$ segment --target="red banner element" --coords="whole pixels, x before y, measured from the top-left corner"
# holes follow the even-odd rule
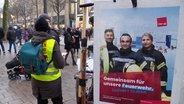
[[[160,73],[158,72],[132,72],[130,73],[111,73],[107,74],[103,73],[100,74],[100,101],[113,103],[120,104],[124,103],[122,104],[140,104],[140,100],[159,100],[161,99],[160,80]]]
[[[160,17],[162,18],[157,18],[157,27],[160,27],[167,26],[167,17]]]

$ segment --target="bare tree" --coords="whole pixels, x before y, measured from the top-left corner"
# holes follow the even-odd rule
[[[17,24],[19,21],[20,7],[19,6],[20,2],[17,2],[18,1],[16,0],[15,1],[16,3],[17,1],[16,5],[13,5],[9,7],[9,13],[15,16]]]
[[[11,6],[9,8],[9,12],[13,15],[14,15],[17,21],[17,23],[20,22],[24,23],[25,26],[27,26],[26,24],[29,22],[34,22],[35,18],[38,18],[38,15],[41,13],[43,13],[43,0],[11,0]],[[59,29],[60,19],[60,15],[62,10],[64,10],[65,5],[65,1],[67,0],[48,0],[48,6],[52,8],[52,12],[53,10],[57,15],[57,26]]]
[[[33,22],[33,21],[35,17],[34,17],[36,13],[35,4],[36,6],[35,0],[13,0],[12,2],[11,0],[11,5],[9,9],[9,13],[15,16],[15,17],[17,21],[17,23],[21,20],[23,19],[24,21],[24,25],[26,26],[28,25],[26,25],[28,21],[29,22]]]
[[[59,27],[60,23],[60,14],[63,9],[64,11],[65,5],[65,0],[49,0],[49,2],[51,6],[53,9],[53,10],[57,15],[57,25],[58,29],[60,29],[60,25]]]
[[[30,19],[34,21],[35,21],[36,18],[38,18],[40,13],[43,13],[43,0],[26,0],[27,4],[26,6],[27,8],[27,14]]]
[[[4,0],[3,13],[3,31],[5,35],[4,37],[5,41],[7,38],[8,24],[8,11],[9,1],[8,0]]]

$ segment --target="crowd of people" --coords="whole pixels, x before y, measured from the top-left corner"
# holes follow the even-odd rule
[[[61,87],[62,83],[61,75],[62,71],[59,69],[63,69],[65,65],[69,65],[69,63],[67,63],[67,59],[70,52],[72,57],[73,65],[77,65],[74,57],[75,53],[78,57],[79,53],[81,36],[81,30],[78,28],[73,28],[75,29],[69,28],[64,28],[62,32],[52,28],[51,23],[50,25],[51,20],[50,16],[47,14],[41,14],[36,21],[35,24],[27,28],[22,27],[18,26],[9,26],[7,34],[7,40],[9,44],[7,51],[10,53],[13,51],[12,48],[13,45],[14,52],[15,54],[19,54],[19,49],[18,51],[17,46],[21,46],[25,44],[24,43],[28,41],[34,44],[44,43],[44,48],[47,53],[44,53],[44,56],[47,56],[46,60],[52,60],[50,64],[52,64],[52,67],[48,67],[47,71],[50,73],[53,72],[52,74],[47,75],[43,74],[41,75],[31,74],[32,91],[33,95],[37,98],[37,103],[40,104],[47,104],[50,98],[53,103],[54,104],[63,104],[62,89]],[[65,56],[62,56],[60,48],[60,35],[64,35],[64,41],[65,45],[64,47],[67,53]],[[5,55],[6,51],[6,50],[3,43],[4,39],[4,35],[3,28],[0,28],[0,43],[2,51]],[[51,37],[55,41],[50,41]]]
[[[12,45],[14,49],[14,53],[17,53],[17,47],[15,46],[19,45],[22,45],[22,40],[24,40],[24,42],[27,42],[30,38],[31,40],[34,30],[32,26],[28,28],[24,28],[19,26],[9,26],[7,34],[7,41],[8,39],[9,46],[7,51],[11,53],[12,49]],[[4,55],[5,53],[5,48],[3,43],[4,35],[3,29],[4,28],[0,27],[0,40],[1,48]]]

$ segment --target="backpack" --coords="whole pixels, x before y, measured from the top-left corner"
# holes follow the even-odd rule
[[[25,43],[22,47],[19,52],[19,57],[18,59],[22,66],[24,66],[25,70],[26,73],[29,74],[38,74],[36,75],[44,74],[46,71],[48,67],[48,66],[51,62],[52,61],[51,59],[49,63],[46,60],[42,51],[42,43],[39,44],[35,46],[29,41]]]

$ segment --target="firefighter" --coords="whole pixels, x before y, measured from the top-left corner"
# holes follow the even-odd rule
[[[120,38],[120,44],[121,48],[120,49],[119,54],[116,55],[113,59],[113,60],[115,63],[115,64],[114,68],[115,72],[142,72],[142,70],[144,70],[148,68],[147,65],[147,63],[142,56],[133,51],[131,47],[132,43],[132,39],[130,35],[126,33],[124,33]]]
[[[153,36],[149,33],[144,33],[142,36],[142,47],[143,48],[139,49],[137,53],[141,54],[145,59],[147,62],[149,66],[149,69],[147,70],[142,70],[145,71],[151,71],[153,72],[158,71],[160,72],[161,80],[161,91],[164,92],[166,91],[166,86],[168,74],[167,73],[167,67],[165,58],[161,52],[155,49],[154,45],[153,44]]]
[[[106,44],[101,46],[100,48],[101,56],[100,54],[101,58],[101,71],[105,73],[114,72],[113,70],[114,64],[113,60],[111,59],[115,56],[114,55],[119,53],[119,49],[113,44],[114,37],[114,33],[113,29],[106,29],[104,32],[104,37]]]

